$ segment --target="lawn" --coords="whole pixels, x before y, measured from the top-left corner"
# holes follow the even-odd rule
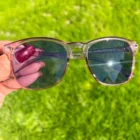
[[[64,77],[60,83],[53,87],[45,90],[35,91],[20,90],[12,93],[7,96],[3,106],[0,110],[0,140],[140,140],[140,76],[140,53],[137,51],[135,73],[134,78],[124,85],[112,87],[104,86],[98,83],[92,76],[86,66],[86,62],[83,60],[71,60],[67,71]],[[101,37],[110,36],[115,36],[127,38],[135,41],[140,44],[140,0],[105,0],[101,1],[97,0],[53,0],[49,1],[45,0],[0,0],[0,40],[16,40],[24,38],[40,36],[44,36],[56,38],[69,42],[74,42],[79,41],[84,42]]]

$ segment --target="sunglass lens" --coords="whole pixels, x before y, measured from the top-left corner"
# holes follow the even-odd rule
[[[12,60],[13,71],[16,78],[20,85],[22,85],[24,87],[34,89],[38,89],[47,88],[57,83],[62,77],[64,73],[67,66],[67,53],[65,48],[61,44],[51,41],[38,40],[36,41],[32,41],[21,44],[15,48],[14,54]]]
[[[120,40],[116,40],[110,39],[112,40],[103,40],[95,43],[90,46],[88,50],[88,54],[87,61],[91,72],[101,83],[113,85],[114,84],[120,84],[126,82],[129,78],[131,74],[132,70],[133,60],[133,54],[132,50],[130,46],[127,42]]]

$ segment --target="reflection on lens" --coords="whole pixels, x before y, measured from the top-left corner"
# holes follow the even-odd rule
[[[131,75],[133,60],[133,56],[132,51],[128,43],[120,40],[104,40],[102,41],[101,41],[91,45],[88,50],[88,64],[91,71],[99,81],[104,83],[107,84],[119,84],[124,82],[128,80],[130,75]]]
[[[67,53],[64,47],[60,44],[51,41],[47,41],[41,40],[39,41],[35,41],[27,42],[17,47],[16,48],[14,52],[12,64],[14,73],[20,85],[24,86],[22,87],[33,88],[46,88],[51,86],[57,83],[62,77],[65,71],[67,64]],[[40,74],[42,71],[42,75]],[[44,66],[45,63],[45,68]]]

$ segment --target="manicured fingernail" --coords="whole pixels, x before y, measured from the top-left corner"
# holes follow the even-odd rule
[[[43,74],[40,70],[39,72],[39,76],[42,76]]]
[[[26,44],[23,45],[26,47],[16,52],[15,55],[18,62],[22,63],[30,58],[35,52],[35,48],[33,46]]]
[[[40,62],[41,67],[44,67],[45,65],[45,63],[44,62]]]

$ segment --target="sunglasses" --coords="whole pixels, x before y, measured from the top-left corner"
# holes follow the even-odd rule
[[[70,59],[85,59],[88,68],[93,77],[100,83],[104,85],[110,85],[108,86],[119,85],[129,81],[133,76],[134,67],[135,61],[135,54],[138,47],[135,41],[132,41],[124,38],[114,37],[109,37],[101,38],[90,41],[86,43],[81,42],[77,42],[67,43],[63,41],[57,39],[44,37],[36,37],[34,38],[30,38],[16,41],[5,45],[4,47],[4,51],[8,56],[11,62],[12,70],[14,77],[21,86],[26,89],[42,89],[50,87],[58,83],[62,78],[66,71]]]

